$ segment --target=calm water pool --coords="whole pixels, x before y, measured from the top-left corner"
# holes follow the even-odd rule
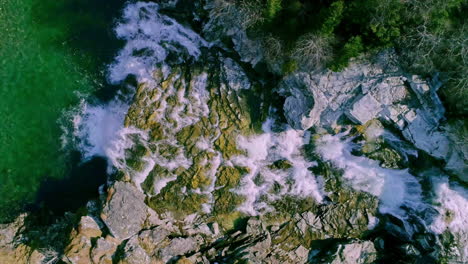
[[[89,0],[69,0],[65,1],[49,0],[0,0],[0,223],[24,209],[25,205],[34,201],[39,187],[45,179],[57,179],[64,178],[71,174],[72,163],[67,151],[62,151],[60,137],[62,133],[59,122],[63,112],[77,104],[80,96],[103,90],[106,85],[104,80],[105,66],[114,55],[119,44],[113,37],[112,27],[113,21],[120,11],[123,1]]]

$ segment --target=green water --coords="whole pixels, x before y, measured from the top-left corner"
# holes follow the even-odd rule
[[[47,177],[56,178],[65,177],[70,166],[66,153],[61,150],[60,137],[62,133],[58,122],[63,111],[77,104],[79,99],[75,92],[86,93],[93,92],[99,85],[97,80],[99,65],[103,60],[94,58],[110,56],[104,52],[103,37],[92,37],[109,26],[109,15],[100,15],[95,8],[100,8],[95,2],[105,3],[103,1],[55,0],[0,0],[0,223],[22,210],[25,204],[33,201],[41,181]]]

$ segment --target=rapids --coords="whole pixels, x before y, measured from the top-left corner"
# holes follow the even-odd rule
[[[423,177],[410,168],[398,169],[383,168],[377,161],[353,152],[358,146],[348,132],[337,133],[315,132],[311,130],[296,130],[282,121],[281,112],[269,107],[260,131],[253,128],[249,106],[244,96],[252,93],[259,110],[269,104],[255,87],[266,80],[254,80],[240,63],[220,52],[215,52],[216,44],[206,41],[200,34],[159,12],[159,7],[156,3],[132,2],[125,6],[122,17],[117,22],[114,32],[124,45],[107,68],[106,75],[109,84],[128,87],[127,91],[119,90],[111,101],[103,102],[88,97],[66,114],[72,124],[71,128],[65,129],[62,139],[64,145],[79,149],[86,161],[99,156],[107,160],[109,175],[120,172],[153,202],[157,204],[158,209],[175,208],[182,211],[179,201],[189,201],[191,212],[210,216],[216,214],[220,193],[225,196],[233,196],[228,213],[238,213],[243,216],[259,216],[276,212],[275,203],[290,197],[306,200],[319,207],[333,206],[329,198],[332,194],[324,189],[325,175],[312,172],[324,163],[341,172],[339,181],[357,193],[365,193],[379,200],[379,214],[369,222],[368,230],[388,228],[377,223],[389,216],[399,219],[404,227],[423,226],[424,231],[437,236],[450,231],[463,243],[456,246],[457,259],[466,259],[468,249],[467,236],[468,216],[465,209],[468,205],[466,190],[442,174],[430,176],[428,184],[423,184]],[[239,179],[235,179],[232,170],[239,174]],[[131,84],[128,79],[136,79],[136,85]],[[428,211],[437,213],[426,216]],[[309,155],[310,147],[315,155]],[[379,135],[385,132],[373,131]],[[409,154],[415,156],[416,150]]]

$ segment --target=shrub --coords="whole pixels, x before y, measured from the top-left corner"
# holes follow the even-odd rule
[[[404,7],[401,1],[397,0],[382,0],[376,2],[374,10],[372,13],[369,25],[371,32],[375,35],[378,45],[385,46],[391,46],[396,38],[400,37],[401,32],[400,28],[403,24],[401,14]]]
[[[210,13],[209,15],[211,20],[216,21],[223,21],[222,25],[223,24],[238,25],[243,28],[246,29],[255,25],[258,25],[263,23],[265,19],[262,11],[263,5],[261,0],[242,0],[238,2],[234,2],[226,0],[214,0],[209,6]]]
[[[273,72],[278,72],[283,70],[279,68],[285,59],[286,55],[284,48],[284,43],[280,39],[276,37],[271,34],[267,34],[261,38],[261,43],[264,48],[264,57],[267,64],[270,68],[269,70]]]
[[[292,59],[288,60],[282,65],[282,71],[283,75],[287,75],[297,70],[298,68],[298,64],[296,60]]]
[[[325,16],[323,24],[321,29],[321,33],[325,35],[332,35],[335,29],[340,22],[341,22],[344,9],[344,1],[340,0],[332,3],[329,8],[325,9],[324,13],[326,13]]]
[[[348,41],[340,51],[338,55],[330,65],[330,69],[336,72],[336,71],[340,71],[346,67],[347,67],[351,58],[356,57],[363,52],[364,49],[361,37],[360,36],[351,37]]]
[[[272,21],[282,9],[282,0],[267,0],[266,5],[265,12],[265,16],[267,20]]]
[[[296,43],[293,53],[292,57],[299,62],[302,67],[314,69],[320,68],[327,64],[332,56],[333,50],[331,45],[332,39],[329,35],[321,35],[317,34],[309,33],[299,39]]]

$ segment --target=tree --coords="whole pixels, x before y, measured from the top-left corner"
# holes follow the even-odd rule
[[[265,11],[265,15],[267,20],[272,21],[282,9],[282,0],[267,0],[266,5]]]
[[[327,35],[332,35],[337,25],[341,22],[344,9],[345,5],[344,6],[344,1],[340,0],[332,3],[329,8],[325,9],[324,10],[325,15],[324,16],[324,21],[322,25],[321,32],[322,34]]]
[[[330,69],[334,71],[340,71],[346,67],[347,67],[351,58],[356,57],[363,52],[364,49],[361,36],[355,36],[350,38],[340,51],[334,61],[330,64]]]

